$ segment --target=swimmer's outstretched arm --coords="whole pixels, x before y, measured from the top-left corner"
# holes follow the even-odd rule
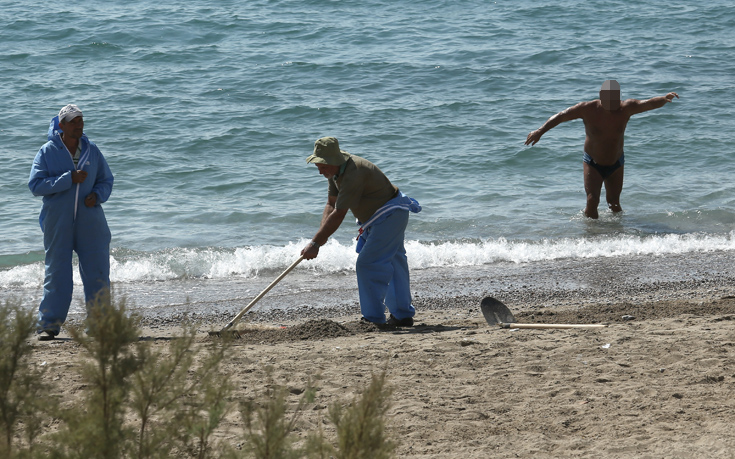
[[[556,114],[551,117],[538,129],[529,133],[525,142],[525,145],[535,145],[540,140],[541,136],[551,129],[564,122],[575,119],[582,118],[582,114],[584,107],[586,107],[589,102],[581,102]]]
[[[679,98],[678,94],[675,92],[671,92],[663,96],[658,96],[642,101],[634,99],[630,99],[625,101],[624,107],[631,115],[640,113],[663,107],[666,103],[673,102],[674,97]]]

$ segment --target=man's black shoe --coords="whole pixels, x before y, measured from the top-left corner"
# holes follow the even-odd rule
[[[388,325],[400,327],[412,327],[414,324],[413,318],[409,317],[402,319],[398,319],[391,314],[386,323]]]
[[[44,330],[44,331],[38,334],[38,340],[41,341],[47,341],[54,340],[56,335],[56,333],[50,330]]]

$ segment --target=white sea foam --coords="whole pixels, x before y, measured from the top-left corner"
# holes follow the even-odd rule
[[[725,235],[672,234],[640,237],[628,236],[601,237],[593,239],[568,239],[527,242],[498,239],[473,242],[451,242],[429,243],[408,240],[406,247],[410,269],[474,266],[502,262],[525,263],[574,258],[619,257],[645,255],[658,256],[696,252],[735,251],[735,231]],[[263,271],[280,271],[295,261],[307,240],[282,246],[260,246],[231,249],[213,248],[179,248],[153,252],[132,252],[114,249],[111,259],[111,281],[125,283],[159,281],[187,278],[224,279],[231,277],[251,278]],[[348,246],[332,240],[322,248],[316,260],[302,262],[296,269],[316,275],[340,272],[353,271],[357,256],[354,242]],[[0,288],[18,287],[23,288],[41,287],[43,281],[43,263],[34,263],[0,271]],[[75,264],[74,282],[79,285],[80,281]]]
[[[476,243],[446,242],[438,244],[424,244],[413,241],[407,244],[410,266],[415,269],[451,266],[472,266],[505,261],[519,263],[575,258],[616,257],[639,255],[660,255],[727,250],[735,250],[735,231],[727,235],[699,235],[695,234],[650,236],[642,237],[630,236],[601,237],[594,239],[579,239],[543,240],[539,242],[509,241],[503,238]]]
[[[32,288],[43,285],[44,276],[43,263],[34,263],[32,264],[21,265],[5,270],[0,270],[0,288],[4,289],[12,287]]]

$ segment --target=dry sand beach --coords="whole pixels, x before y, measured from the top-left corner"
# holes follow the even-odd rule
[[[325,418],[325,407],[336,401],[349,402],[354,394],[368,384],[372,373],[386,369],[393,392],[390,414],[391,437],[398,442],[397,457],[586,457],[591,458],[734,457],[735,431],[733,424],[735,369],[735,286],[731,272],[699,274],[688,281],[655,282],[636,280],[593,296],[583,287],[569,289],[517,288],[497,295],[510,307],[519,323],[607,323],[609,327],[598,330],[512,330],[489,327],[478,310],[482,294],[450,295],[435,277],[430,288],[417,279],[419,293],[415,302],[418,311],[414,328],[382,329],[359,322],[358,309],[344,307],[253,312],[237,328],[242,332],[224,366],[237,380],[236,398],[251,398],[262,391],[267,366],[273,367],[276,382],[290,387],[294,405],[310,377],[319,376],[317,399],[303,415],[297,434],[303,437]],[[79,361],[79,346],[63,339],[37,344],[35,358],[51,365],[49,375],[66,398],[76,397],[84,384],[67,368]],[[143,337],[164,348],[177,333],[176,314],[164,314],[167,318],[144,316]],[[237,445],[242,427],[237,414],[232,414],[217,435]],[[220,328],[229,320],[204,314],[200,344],[207,347],[214,340],[205,331]],[[709,255],[715,270],[726,265],[730,254]],[[444,273],[457,291],[469,291],[451,273]],[[624,272],[621,262],[607,261],[609,272]],[[465,277],[466,284],[483,284],[483,278]],[[242,305],[230,305],[234,314]]]

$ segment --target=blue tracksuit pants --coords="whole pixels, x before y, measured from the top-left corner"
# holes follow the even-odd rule
[[[357,258],[356,268],[361,310],[363,317],[374,323],[386,323],[385,308],[399,320],[415,316],[415,310],[411,302],[408,264],[404,244],[404,240],[409,214],[408,210],[397,210],[381,221],[369,227],[363,235],[365,242]]]
[[[109,255],[110,233],[107,226],[89,226],[82,223],[83,219],[79,219],[75,222],[69,217],[57,223],[55,228],[44,228],[44,245],[46,250],[45,265],[44,295],[39,307],[38,330],[49,330],[58,333],[61,325],[65,322],[72,298],[73,283],[72,260],[72,251],[76,252],[79,260],[79,271],[84,286],[85,300],[88,306],[100,292],[106,293],[110,286],[109,273]],[[91,209],[83,208],[80,212],[91,213]]]

